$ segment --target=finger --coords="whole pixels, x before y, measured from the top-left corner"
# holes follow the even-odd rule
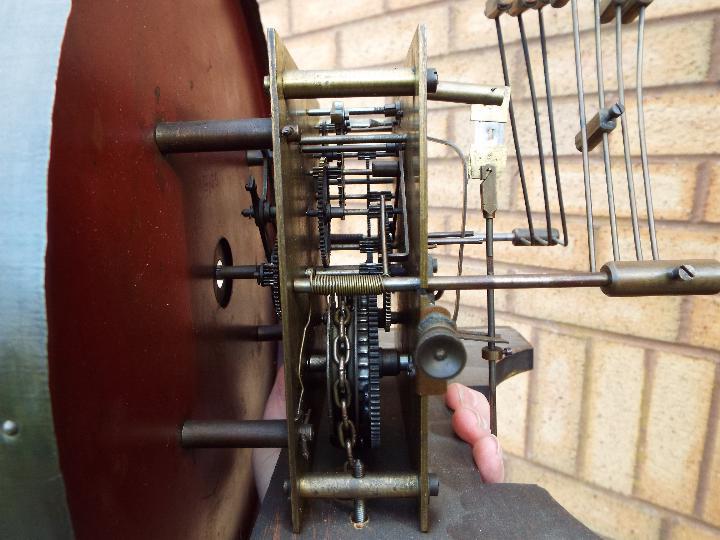
[[[481,393],[458,383],[453,383],[448,386],[445,396],[446,405],[454,411],[461,407],[466,406],[475,409],[487,419],[489,419],[489,405],[485,396]]]
[[[487,418],[485,418],[474,408],[464,406],[455,411],[452,418],[452,425],[455,432],[460,438],[472,446],[478,441],[484,437],[490,434],[489,425]]]
[[[499,441],[494,435],[488,435],[478,440],[473,446],[472,451],[474,460],[484,483],[498,483],[504,481],[504,465],[502,451]]]
[[[263,417],[263,419],[286,419],[286,411],[284,386],[284,366],[281,365],[277,371],[273,387],[266,402]]]

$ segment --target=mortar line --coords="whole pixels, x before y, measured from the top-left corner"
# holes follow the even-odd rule
[[[661,520],[668,519],[682,521],[697,525],[715,533],[720,532],[720,528],[706,522],[701,521],[692,515],[684,514],[669,508],[658,506],[647,500],[624,494],[579,478],[567,473],[508,451],[504,453],[510,458],[511,466],[513,461],[523,461],[528,463],[532,466],[550,474],[559,476],[566,480],[580,484],[590,489],[598,492],[611,498],[641,507],[643,512],[651,511],[656,513]]]
[[[711,485],[711,469],[716,452],[720,452],[720,448],[716,448],[718,441],[718,426],[720,423],[720,364],[716,364],[715,369],[713,390],[707,422],[706,435],[699,471],[699,475],[694,510],[693,512],[700,520],[707,507],[709,500]]]
[[[635,464],[631,494],[636,497],[638,496],[640,477],[644,465],[646,460],[647,436],[647,430],[651,404],[653,381],[654,383],[657,360],[655,351],[650,350],[646,350],[644,360],[643,386],[641,392],[641,403],[639,423],[638,442],[636,447]]]
[[[583,373],[579,427],[577,437],[576,465],[575,470],[576,475],[579,479],[583,476],[587,459],[587,440],[590,412],[590,399],[592,384],[592,378],[594,363],[594,338],[586,338],[585,343],[585,359],[583,369]]]

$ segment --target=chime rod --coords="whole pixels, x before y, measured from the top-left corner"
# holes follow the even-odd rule
[[[628,126],[626,114],[622,114],[621,119],[625,163],[630,205],[631,218],[635,250],[637,260],[643,260],[642,249],[637,212],[637,203],[634,185],[634,178],[632,166]],[[625,96],[624,73],[622,55],[622,4],[616,4],[616,58],[618,89],[618,97],[621,104],[625,105]]]
[[[557,149],[556,133],[554,119],[554,111],[549,68],[543,10],[538,10],[541,50],[545,81],[547,107],[548,109],[548,119],[550,130],[552,155],[556,186],[563,238],[562,245],[567,247],[568,243],[568,233],[566,216],[563,198],[559,167],[559,161]]]
[[[641,157],[647,210],[649,233],[653,260],[659,260],[659,253],[656,236],[652,192],[648,161],[646,134],[643,101],[644,36],[646,5],[641,5],[639,9],[638,35],[637,56],[637,84],[638,120]]]
[[[584,88],[582,70],[582,64],[580,44],[579,22],[577,0],[571,0],[573,27],[574,48],[575,54],[575,66],[578,96],[580,126],[582,145],[583,170],[585,194],[587,228],[588,240],[589,264],[591,272],[595,272],[596,268],[595,251],[595,244],[593,220],[592,205],[592,196],[589,169],[589,160],[587,144],[587,126],[584,95]]]
[[[509,111],[515,151],[524,201],[526,213],[531,240],[535,237],[534,232],[534,228],[524,168],[518,135],[517,127],[512,97],[509,98]],[[510,86],[510,80],[507,62],[504,42],[500,20],[498,16],[495,21],[499,49],[505,86]]]
[[[612,247],[614,260],[620,260],[620,255],[617,228],[617,224],[610,154],[609,143],[609,134],[603,130],[602,135],[602,140],[603,156],[609,213]],[[599,109],[601,112],[605,107],[604,78],[602,56],[601,31],[600,8],[600,0],[594,0],[595,26],[595,45],[597,77]]]
[[[544,204],[546,226],[548,238],[552,238],[552,229],[551,218],[545,161],[537,96],[532,69],[526,33],[523,20],[522,14],[518,14],[517,16],[528,81],[534,117],[537,144]]]

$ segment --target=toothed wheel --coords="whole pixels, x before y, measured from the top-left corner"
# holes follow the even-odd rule
[[[392,321],[392,293],[386,291],[383,295],[383,325],[385,332],[389,332],[391,327]]]
[[[359,422],[359,434],[365,446],[375,448],[380,446],[380,374],[381,360],[378,333],[378,324],[379,316],[377,306],[377,296],[358,296],[356,300],[356,349],[355,360],[356,364],[357,414]]]
[[[279,283],[279,269],[278,246],[276,241],[272,250],[270,262],[272,270],[272,281],[271,288],[273,304],[276,316],[278,320],[281,320],[282,316]]]
[[[327,164],[323,162],[321,165],[321,170],[316,174],[315,179],[316,208],[317,212],[319,240],[319,249],[322,263],[326,268],[330,263],[330,253],[331,249],[330,238],[330,211],[329,190]]]

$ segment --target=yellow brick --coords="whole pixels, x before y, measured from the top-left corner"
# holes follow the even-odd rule
[[[680,297],[670,297],[608,298],[598,289],[566,289],[557,291],[535,290],[524,290],[515,292],[513,311],[521,315],[622,334],[630,332],[637,336],[674,342],[678,332]]]
[[[694,19],[648,24],[645,37],[646,47],[644,77],[644,85],[646,89],[651,87],[702,82],[707,80],[711,63],[711,49],[709,45],[712,39],[714,24],[712,19],[699,17]],[[548,45],[548,60],[553,96],[576,96],[575,61],[572,36],[568,35],[551,41]],[[583,50],[582,57],[585,92],[589,95],[586,104],[589,110],[596,111],[598,106],[595,60],[594,36],[587,34],[582,36]],[[602,43],[604,79],[607,101],[616,100],[617,80],[615,62],[615,29],[603,33]],[[634,89],[636,81],[636,32],[625,32],[623,39],[623,62],[626,90]],[[524,62],[517,44],[507,48],[507,54],[518,63],[512,65],[523,74],[523,79],[517,81],[513,88],[515,99],[530,97]],[[540,46],[530,46],[530,54],[538,95],[545,96],[545,90]],[[626,95],[626,105],[631,111],[631,122],[635,122],[635,95]]]
[[[321,34],[315,33],[292,38],[285,40],[286,47],[300,69],[331,69],[335,67],[336,63],[336,56],[335,33],[330,30]],[[321,45],[317,46],[319,41],[321,41]]]
[[[689,218],[693,205],[697,168],[696,161],[685,160],[653,159],[651,171],[655,219],[682,220]],[[581,155],[574,156],[562,158],[559,166],[566,213],[585,216],[584,176]],[[598,216],[609,216],[607,200],[604,165],[599,155],[590,161],[590,175],[593,198],[593,215]],[[617,155],[612,158],[612,166],[616,211],[617,217],[631,217],[624,157]],[[541,175],[538,159],[534,157],[524,161],[524,168],[528,185],[535,187],[529,190],[531,207],[537,211],[543,208],[542,192],[539,188]],[[638,159],[634,159],[633,174],[638,214],[641,219],[646,215],[642,170]],[[514,157],[509,159],[508,168],[515,179],[517,208],[523,208],[518,169]],[[546,167],[551,201],[555,202],[555,175],[551,157],[549,154],[546,159]]]
[[[708,468],[707,492],[705,496],[704,508],[702,508],[702,516],[705,521],[714,525],[720,527],[720,418],[714,418],[715,426],[714,440],[708,440],[706,444],[711,445],[712,455]]]
[[[270,0],[260,4],[260,12],[262,23],[265,28],[275,28],[281,37],[285,38],[289,35],[290,31],[289,9],[288,0]]]
[[[575,472],[581,409],[586,340],[550,332],[542,332],[539,336],[539,340],[535,356],[535,372],[536,382],[530,408],[530,412],[532,439],[528,454],[533,460],[570,474]]]
[[[293,33],[302,33],[322,28],[333,27],[367,17],[380,14],[383,10],[383,0],[345,0],[341,2],[330,0],[291,0],[290,7]],[[324,35],[316,38],[317,45],[322,45],[328,37]]]
[[[448,139],[448,115],[443,111],[428,110],[428,136],[446,140]],[[444,158],[456,159],[459,164],[460,162],[456,153],[446,145],[430,141],[428,141],[428,155],[429,159]]]
[[[515,246],[510,242],[497,243],[494,249],[494,255],[497,261],[549,268],[584,271],[588,269],[588,260],[586,240],[586,227],[583,220],[575,218],[569,218],[568,223],[569,246],[565,247],[559,246]],[[524,212],[500,213],[496,219],[495,229],[500,232],[510,231],[515,228],[528,229],[527,222]],[[534,208],[533,222],[536,231],[546,231],[546,224],[544,216],[537,213],[540,208]],[[562,233],[559,215],[552,215],[552,227]]]
[[[507,481],[517,483],[528,483],[537,484],[548,490],[553,497],[574,516],[598,534],[610,538],[629,538],[647,539],[660,537],[661,517],[653,507],[634,500],[599,490],[566,476],[554,472],[513,456],[506,456]]]
[[[650,89],[645,93],[645,113],[651,175],[653,167],[652,155],[705,154],[720,154],[720,139],[714,136],[713,126],[720,122],[720,108],[716,106],[720,95],[720,90],[713,87],[690,87],[681,89],[656,90]],[[579,129],[577,98],[556,98],[554,107],[558,142],[559,155],[576,156],[580,154],[574,146],[574,137]],[[516,110],[521,148],[524,157],[537,155],[537,148],[532,111],[529,101],[523,99],[516,102]],[[452,114],[460,117],[454,124],[456,142],[466,149],[473,140],[469,122],[463,122],[464,110],[452,108]],[[639,155],[639,148],[636,119],[629,121],[629,133],[633,155]],[[667,117],[683,119],[683,133],[692,133],[692,137],[679,135],[677,130],[668,129]],[[514,154],[512,138],[508,136],[508,152]],[[595,106],[587,102],[588,117]],[[591,154],[601,156],[602,148],[598,148]],[[614,140],[621,144],[620,136],[618,131]]]
[[[716,349],[720,349],[720,324],[718,324],[718,315],[720,312],[720,296],[716,295],[712,296],[703,296],[691,297],[689,301],[691,306],[690,324],[688,340],[689,344]]]
[[[666,260],[699,259],[720,259],[720,226],[697,226],[686,224],[676,224],[656,222],[656,229],[659,249],[661,258]],[[612,252],[609,219],[596,219],[596,254],[599,265],[613,259]],[[618,220],[620,254],[625,259],[634,257],[634,246],[629,219]],[[645,258],[650,258],[650,245],[647,227],[641,223],[641,234]]]
[[[452,17],[454,34],[452,42],[452,50],[465,50],[477,47],[489,47],[497,54],[497,38],[494,22],[487,19],[484,14],[484,2],[466,0],[454,3]],[[546,34],[550,36],[561,34],[566,34],[572,30],[572,22],[569,6],[561,10],[555,9],[547,9],[543,10]],[[519,41],[518,23],[515,18],[503,16],[501,20],[505,44],[513,44]],[[523,17],[527,36],[531,43],[535,44],[534,38],[539,36],[537,17],[533,11]],[[592,4],[588,2],[579,2],[579,15],[582,29],[590,28],[593,24],[592,15]]]
[[[718,540],[720,537],[720,529],[706,526],[680,518],[673,518],[671,527],[667,536],[667,540]]]
[[[653,9],[648,9],[648,19],[655,18],[664,18],[673,15],[679,15],[712,10],[720,8],[720,0],[704,0],[700,1],[694,0],[677,0],[673,2],[657,2],[653,4]]]
[[[429,54],[443,54],[448,48],[449,21],[448,8],[444,5],[436,5],[406,12],[392,13],[382,18],[363,21],[345,26],[340,30],[341,66],[347,68],[393,63],[399,65],[405,58],[418,25],[423,22],[427,27]]]
[[[714,377],[714,366],[711,362],[667,353],[658,353],[652,389],[643,450],[638,467],[638,478],[636,486],[636,495],[656,504],[685,513],[691,513],[694,505]]]
[[[428,3],[434,0],[386,0],[387,7],[391,10],[406,8]]]
[[[494,22],[487,19],[484,15],[484,3],[471,0],[453,2],[452,22],[454,35],[451,46],[453,50],[464,50],[476,47],[495,47],[497,43]],[[663,25],[669,16],[709,10],[720,6],[719,0],[681,0],[672,2],[656,2],[647,12],[648,22],[646,36],[649,40],[656,27]],[[547,8],[543,10],[545,29],[547,37],[569,35],[572,30],[572,17],[569,5],[562,9],[551,9]],[[578,2],[580,29],[585,31],[582,36],[583,46],[593,51],[594,41],[593,34],[586,32],[593,28],[594,20],[593,2]],[[519,41],[519,33],[516,20],[507,17],[502,18],[504,40],[507,44]],[[526,32],[532,47],[538,45],[534,38],[539,37],[539,28],[536,15],[531,13],[524,17]],[[614,25],[602,27],[610,36],[614,36]],[[629,49],[631,34],[626,28],[625,39]],[[572,44],[568,50],[572,54]]]
[[[459,227],[463,196],[463,175],[462,164],[453,152],[453,157],[445,159],[431,159],[428,164],[428,178],[429,204],[430,208],[457,209],[457,222]],[[468,228],[476,229],[482,220],[479,216],[480,200],[478,181],[471,181],[468,186],[468,217],[473,220],[473,226]],[[510,208],[511,196],[511,190],[500,185],[498,193],[498,206],[501,210]]]
[[[529,373],[523,373],[509,379],[497,387],[497,408],[498,436],[504,451],[519,455],[523,455],[525,451],[527,415],[527,406],[529,383]]]
[[[644,349],[601,339],[594,339],[592,350],[592,367],[589,392],[585,397],[588,409],[584,437],[584,454],[581,458],[582,467],[580,473],[582,478],[612,490],[631,495],[633,486],[636,450],[638,440],[644,370]]]
[[[720,225],[706,226],[696,226],[688,224],[673,224],[656,222],[656,230],[660,254],[662,259],[668,260],[693,259],[715,259],[720,260]],[[611,259],[609,222],[605,220],[602,224],[598,223],[599,229],[597,236],[598,256],[598,261],[606,261]],[[633,253],[632,249],[632,238],[629,225],[623,229],[629,232],[621,237],[620,247],[622,256],[629,256]],[[643,243],[646,247],[646,257],[650,257],[649,240]],[[644,235],[646,227],[642,227]]]
[[[710,187],[705,202],[705,220],[712,222],[720,222],[720,165],[716,161],[710,169]]]
[[[430,51],[431,56],[428,61],[429,65],[437,69],[441,80],[457,81],[487,85],[504,85],[499,55],[495,49],[481,49],[468,52],[455,53],[440,57],[435,51]]]

